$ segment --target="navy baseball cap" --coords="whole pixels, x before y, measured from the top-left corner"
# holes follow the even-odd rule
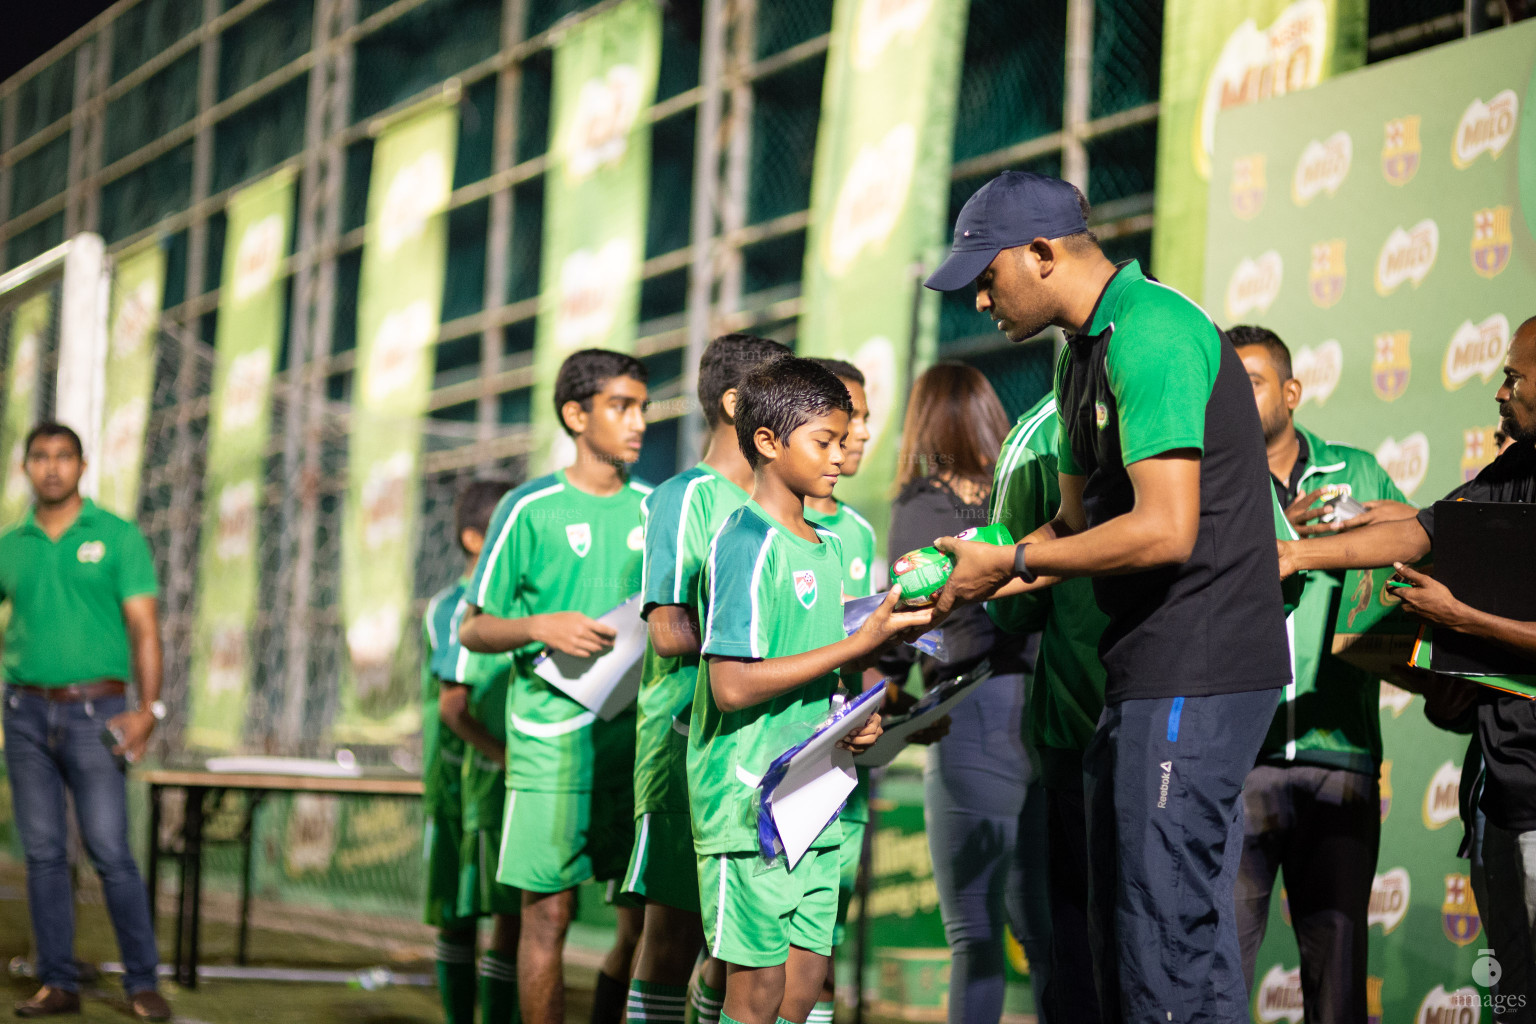
[[[1053,239],[1087,231],[1076,188],[1064,180],[1022,171],[1005,171],[981,187],[965,204],[956,221],[952,253],[925,282],[925,286],[942,292],[968,287],[1002,250],[1029,243],[1036,238]]]

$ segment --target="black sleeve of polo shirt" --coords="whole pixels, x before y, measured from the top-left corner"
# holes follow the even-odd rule
[[[1536,453],[1530,443],[1513,445],[1491,463],[1482,469],[1474,479],[1452,490],[1441,500],[1460,500],[1484,502],[1502,502],[1531,500],[1532,492],[1536,487],[1531,481],[1536,475]],[[1434,546],[1434,512],[1432,503],[1417,513],[1417,519]]]

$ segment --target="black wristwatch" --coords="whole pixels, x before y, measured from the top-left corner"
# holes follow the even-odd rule
[[[1027,584],[1035,582],[1037,576],[1027,568],[1025,550],[1029,545],[1025,543],[1021,543],[1016,546],[1013,562],[1013,574]]]

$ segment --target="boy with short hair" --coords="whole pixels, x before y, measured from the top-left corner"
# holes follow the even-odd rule
[[[690,999],[689,981],[704,943],[688,806],[686,740],[699,663],[698,582],[712,537],[728,515],[747,501],[754,476],[737,442],[734,416],[739,379],[758,364],[791,355],[784,345],[747,334],[728,334],[710,341],[700,361],[698,395],[710,434],[703,460],[659,485],[642,503],[645,530],[642,611],[649,628],[638,707],[635,776],[636,841],[622,892],[645,899],[645,920],[628,997],[627,1014],[632,1024],[683,1024]],[[709,958],[699,972],[691,997],[696,1020],[705,1024],[718,1020],[724,985],[724,966]]]
[[[471,653],[459,643],[459,620],[468,604],[463,593],[485,543],[485,535],[496,504],[511,487],[503,481],[479,480],[471,482],[460,495],[456,507],[457,540],[469,559],[466,574],[457,588],[448,636],[433,659],[434,670],[441,684],[437,699],[437,716],[462,749],[461,800],[462,823],[456,915],[470,922],[489,915],[493,922],[491,944],[480,959],[479,992],[482,1024],[510,1024],[517,1010],[516,959],[520,893],[496,881],[505,790],[505,705],[511,662],[503,657]]]
[[[727,988],[721,1024],[768,1024],[806,1021],[825,980],[836,913],[841,825],[833,821],[791,871],[782,857],[766,865],[758,852],[756,817],[760,780],[771,762],[789,746],[809,737],[827,718],[843,666],[861,667],[895,634],[927,625],[931,610],[896,611],[899,587],[855,634],[845,637],[840,600],[843,555],[837,536],[805,522],[804,498],[830,495],[842,463],[851,405],[846,389],[832,372],[806,359],[787,358],[755,369],[738,386],[736,425],[739,446],[755,473],[752,499],[729,517],[712,542],[703,585],[704,637],[688,742],[689,797],[706,939],[712,955],[727,963]],[[866,748],[879,734],[878,715],[843,743],[854,750]]]
[[[610,648],[617,633],[596,619],[639,591],[643,540],[639,505],[650,489],[628,478],[627,467],[638,459],[645,428],[646,368],[632,357],[598,348],[575,352],[561,366],[555,385],[555,408],[577,451],[569,467],[523,485],[500,500],[469,590],[460,640],[471,652],[514,654],[507,713],[507,791],[498,882],[523,890],[517,977],[524,1024],[564,1024],[563,951],[579,884],[592,879],[617,881],[623,874],[632,843],[635,718],[632,709],[606,722],[533,672],[534,657],[546,648],[585,658]],[[616,941],[601,967],[592,1014],[593,1024],[614,1024],[621,1019],[630,963],[643,920],[638,908],[620,906]]]
[[[842,598],[844,602],[876,593],[876,535],[871,523],[846,503],[829,494],[826,498],[806,497],[806,520],[837,535],[843,544],[844,563]],[[857,785],[840,816],[844,835],[840,850],[840,874],[834,946],[843,945],[847,914],[853,898],[862,857],[869,805],[869,769],[857,768]],[[870,433],[868,426],[869,412],[864,373],[850,362],[831,358],[814,358],[814,362],[833,372],[849,392],[852,409],[840,477],[851,477],[857,474]],[[835,962],[829,961],[827,978],[820,997],[806,1024],[831,1024],[835,1006]],[[866,673],[865,686],[879,682],[878,669]]]

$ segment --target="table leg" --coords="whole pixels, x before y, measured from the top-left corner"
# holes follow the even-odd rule
[[[176,949],[176,975],[178,983],[187,988],[195,989],[197,982],[201,880],[201,855],[204,803],[207,790],[201,787],[189,786],[186,790],[183,832],[182,875],[179,896],[179,916]]]
[[[240,916],[238,926],[237,963],[242,966],[247,963],[253,859],[252,852],[255,814],[265,795],[265,791],[254,790],[249,792],[241,838],[243,845]]]
[[[186,922],[188,895],[189,852],[190,847],[189,830],[190,810],[192,799],[190,787],[181,786],[183,800],[177,895],[177,903],[173,960],[173,975],[178,985],[185,980],[185,960]]]

